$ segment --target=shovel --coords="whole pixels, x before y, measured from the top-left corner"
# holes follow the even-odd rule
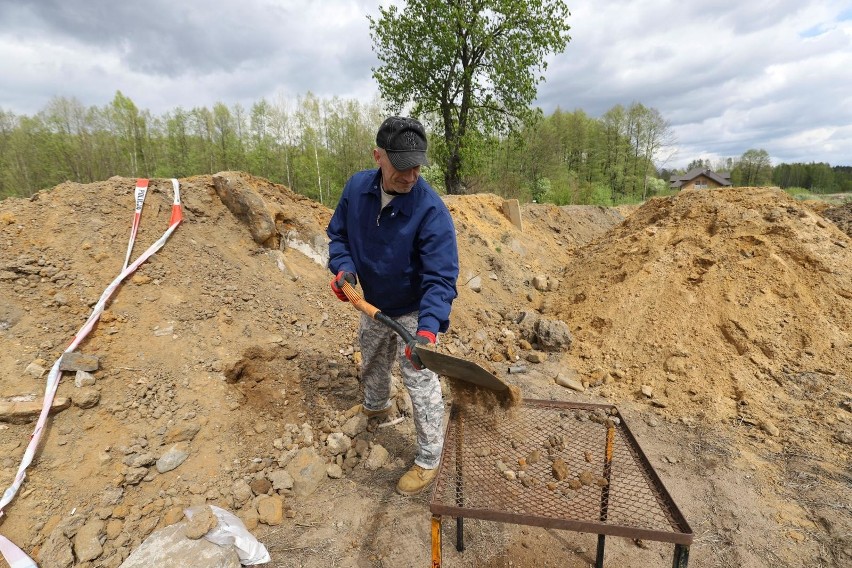
[[[490,372],[473,362],[460,358],[434,351],[423,346],[415,346],[414,349],[425,367],[438,374],[443,375],[451,379],[473,384],[500,393],[509,390],[509,386]],[[356,291],[349,282],[344,281],[341,287],[346,296],[355,308],[392,329],[407,343],[411,342],[414,338],[403,326],[360,297]]]

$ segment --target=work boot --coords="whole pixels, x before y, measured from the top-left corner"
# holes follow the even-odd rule
[[[414,464],[400,479],[396,488],[398,493],[405,496],[412,496],[420,493],[432,483],[437,475],[438,468],[432,469],[426,469],[416,464]]]
[[[393,404],[389,404],[386,409],[378,410],[370,410],[365,408],[363,404],[358,404],[349,409],[345,414],[348,417],[354,416],[360,413],[362,413],[369,418],[378,417],[387,416],[393,407]]]

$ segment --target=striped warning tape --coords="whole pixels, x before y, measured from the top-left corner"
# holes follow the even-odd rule
[[[132,273],[151,256],[161,249],[183,219],[178,180],[172,179],[174,198],[169,225],[165,233],[131,264],[127,264],[135,240],[148,183],[148,179],[139,179],[136,186],[135,201],[135,212],[124,266],[121,272],[107,287],[96,304],[87,320],[74,337],[62,355],[74,351],[91,330],[102,314],[108,300],[124,279]],[[15,496],[26,477],[26,470],[32,461],[40,441],[61,376],[60,365],[61,355],[53,365],[48,376],[45,389],[44,402],[39,418],[13,482],[6,490],[0,500],[0,517],[3,517],[3,510]],[[37,568],[35,562],[10,540],[0,535],[0,552],[11,568]]]

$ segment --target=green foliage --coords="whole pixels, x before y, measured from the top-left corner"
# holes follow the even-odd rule
[[[227,170],[243,170],[285,185],[329,205],[335,205],[347,177],[358,170],[373,167],[370,153],[382,114],[377,101],[366,106],[356,101],[320,100],[310,94],[298,100],[295,109],[261,100],[247,112],[238,105],[230,107],[218,102],[212,108],[174,109],[157,118],[139,109],[129,98],[118,92],[107,106],[86,108],[74,99],[56,98],[34,117],[16,116],[0,109],[0,197],[27,196],[67,180],[88,183],[118,175],[128,177],[184,177]]]
[[[744,153],[731,172],[731,181],[734,186],[742,186],[749,187],[771,185],[772,169],[771,161],[767,151],[763,149],[749,149]]]
[[[567,18],[570,13],[562,0],[461,0],[450,2],[439,0],[408,0],[402,10],[396,4],[380,8],[380,18],[368,17],[375,51],[382,65],[372,71],[383,96],[395,112],[413,104],[411,115],[421,117],[443,135],[443,145],[436,154],[444,171],[447,193],[463,193],[463,178],[475,177],[478,172],[478,154],[482,141],[496,134],[510,132],[535,115],[530,105],[535,98],[538,85],[547,66],[546,55],[563,51],[569,40]]]
[[[805,188],[801,187],[787,187],[783,188],[785,192],[794,197],[805,196],[806,199],[810,198],[813,194]]]
[[[482,189],[508,197],[554,203],[559,205],[589,203],[610,205],[623,202],[637,202],[668,191],[668,182],[655,178],[654,156],[671,141],[670,127],[657,110],[635,103],[627,107],[617,105],[605,113],[601,119],[593,119],[580,110],[567,113],[558,108],[552,115],[539,117],[534,122],[489,146],[491,174],[483,177]]]
[[[237,168],[282,184],[328,206],[335,206],[347,178],[356,171],[374,167],[371,153],[377,128],[385,116],[378,101],[366,105],[353,100],[322,100],[309,93],[295,101],[258,101],[247,110],[218,103],[212,108],[175,109],[154,117],[119,92],[105,107],[86,107],[74,99],[56,98],[35,116],[17,116],[0,108],[0,197],[26,196],[68,180],[87,184],[116,175],[128,177],[185,177]],[[579,204],[618,205],[671,194],[665,169],[655,178],[651,137],[665,142],[665,123],[656,112],[636,103],[628,107],[617,105],[598,120],[579,110],[567,112],[557,108],[550,116],[536,115],[528,125],[506,134],[488,136],[471,130],[465,138],[468,160],[462,164],[465,192],[490,192],[527,202],[533,200],[560,205]],[[801,196],[852,191],[852,167],[813,163],[769,165],[772,183]],[[440,192],[445,193],[447,146],[442,136],[430,133],[430,166],[422,170],[423,177]],[[753,150],[738,160],[719,161],[713,169],[736,164],[737,176],[746,177],[752,159],[768,161],[765,151]]]

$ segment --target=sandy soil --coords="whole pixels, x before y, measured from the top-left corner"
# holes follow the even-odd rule
[[[596,207],[523,206],[521,231],[502,213],[502,200],[492,194],[447,197],[458,232],[461,272],[450,332],[441,337],[443,349],[489,366],[528,398],[614,404],[695,532],[688,565],[694,568],[852,566],[852,385],[852,239],[840,208],[810,207],[771,187],[693,191],[650,201],[631,213]],[[65,373],[57,393],[73,404],[53,415],[26,482],[0,521],[0,531],[45,566],[117,567],[152,532],[180,519],[185,506],[212,503],[238,514],[271,554],[270,566],[406,567],[430,563],[429,493],[408,499],[394,494],[395,483],[414,458],[412,421],[400,396],[401,421],[391,427],[368,430],[361,438],[388,449],[386,465],[371,471],[358,459],[306,497],[254,483],[272,476],[292,450],[311,446],[331,464],[326,442],[359,398],[357,312],[331,295],[324,263],[325,229],[332,210],[262,179],[228,171],[214,176],[180,179],[185,219],[164,248],[123,284],[79,352],[99,357],[93,385],[77,387],[74,373]],[[114,178],[90,185],[66,183],[27,200],[7,199],[0,206],[0,401],[40,401],[46,381],[30,365],[50,368],[83,324],[105,287],[122,269],[133,211],[133,179]],[[465,552],[455,551],[455,523],[444,519],[444,566],[585,567],[594,564],[596,535],[487,521],[465,520]],[[672,545],[610,536],[606,566],[671,566]],[[165,231],[171,210],[171,183],[152,179],[134,258]],[[9,487],[33,429],[33,421],[0,421],[0,486]],[[271,522],[258,522],[257,498],[240,499],[235,488],[243,481],[284,501],[284,515]],[[531,319],[564,322],[572,339],[555,350],[539,349]],[[92,538],[103,548],[95,558],[81,562],[74,538],[82,525],[101,527]],[[141,458],[158,459],[178,440],[189,456],[177,469],[162,473]],[[239,203],[222,201],[222,179],[238,190]],[[555,383],[559,375],[581,384],[582,393]],[[527,371],[509,374],[509,367],[522,364]]]

